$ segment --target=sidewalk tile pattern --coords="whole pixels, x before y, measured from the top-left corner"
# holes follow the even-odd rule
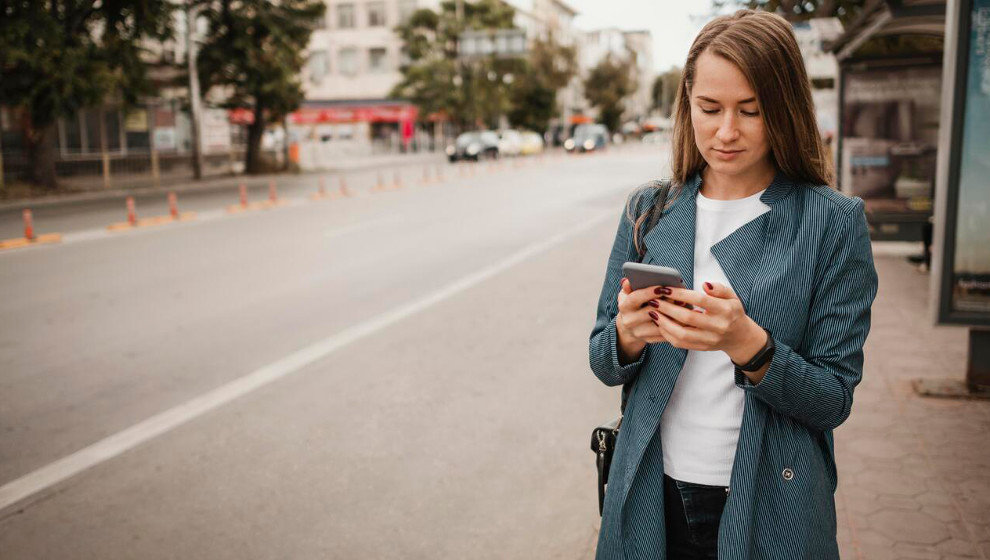
[[[863,381],[856,390],[851,417],[835,433],[839,486],[836,495],[839,545],[842,557],[857,560],[920,559],[944,560],[962,558],[990,560],[990,402],[921,398],[914,393],[909,382],[917,377],[965,378],[967,334],[965,327],[934,326],[929,310],[929,275],[918,272],[902,258],[876,256],[880,287],[874,309],[872,330],[865,348],[866,360]]]

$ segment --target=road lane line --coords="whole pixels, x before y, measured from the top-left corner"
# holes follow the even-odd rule
[[[398,322],[472,287],[516,265],[596,226],[614,216],[612,210],[597,214],[578,225],[539,242],[530,245],[502,260],[462,278],[423,297],[305,347],[283,358],[156,415],[16,479],[0,487],[0,519],[13,512],[7,510],[31,497],[40,498],[43,491],[81,472],[123,453],[202,415],[303,368],[358,340]]]

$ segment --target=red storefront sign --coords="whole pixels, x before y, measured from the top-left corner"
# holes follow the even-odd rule
[[[293,124],[301,125],[308,124],[365,122],[393,122],[414,121],[418,116],[418,108],[411,105],[390,104],[386,105],[340,107],[303,107],[289,115],[289,121]],[[240,108],[229,110],[229,121],[238,124],[249,124],[253,122],[253,112],[247,109]]]

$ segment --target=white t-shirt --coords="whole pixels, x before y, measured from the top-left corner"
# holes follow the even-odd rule
[[[728,486],[740,429],[744,404],[744,391],[734,384],[734,367],[724,351],[689,351],[660,423],[665,473],[675,479],[699,484]],[[732,200],[708,199],[698,192],[696,223],[694,265],[694,284],[700,292],[704,281],[732,286],[711,251],[711,247],[739,228],[770,209],[759,199],[764,190],[745,198]]]

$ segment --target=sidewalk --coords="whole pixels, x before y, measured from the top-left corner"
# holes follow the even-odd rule
[[[874,251],[880,286],[874,307],[872,329],[867,342],[864,378],[856,390],[850,419],[834,433],[840,485],[836,494],[839,545],[843,558],[864,560],[990,558],[990,402],[944,400],[917,397],[909,383],[915,377],[964,378],[968,330],[958,327],[932,326],[929,310],[929,276],[918,271],[898,255],[886,256],[880,247]]]
[[[243,182],[249,186],[257,184],[267,185],[268,181],[274,179],[281,182],[289,182],[299,179],[321,175],[427,163],[441,163],[446,161],[446,157],[441,151],[410,154],[390,154],[358,157],[336,162],[321,169],[294,173],[280,173],[260,175],[227,175],[206,177],[198,181],[191,179],[170,180],[167,176],[162,178],[162,187],[124,187],[105,190],[96,186],[91,190],[41,197],[0,201],[0,211],[13,208],[48,206],[83,201],[103,200],[132,195],[163,194],[170,191],[180,193],[192,191],[201,192],[208,192],[226,189]],[[126,184],[126,178],[118,176],[112,181],[116,184]],[[94,184],[101,182],[100,178],[96,176]]]

